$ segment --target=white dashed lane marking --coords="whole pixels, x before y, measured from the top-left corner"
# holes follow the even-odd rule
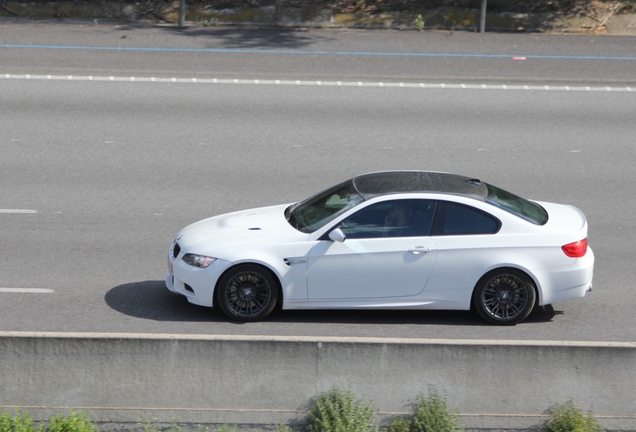
[[[39,294],[50,293],[54,293],[54,289],[34,288],[0,288],[0,293],[32,293]]]
[[[37,210],[25,209],[0,209],[0,213],[7,214],[33,214],[37,213]]]
[[[515,85],[473,84],[415,83],[383,82],[307,81],[293,80],[232,79],[176,78],[136,77],[96,76],[42,75],[31,75],[1,74],[0,79],[39,80],[86,81],[136,82],[155,83],[175,83],[208,84],[260,85],[309,86],[321,86],[336,87],[340,86],[353,87],[411,88],[438,89],[489,90],[553,91],[614,92],[636,92],[636,87],[605,87],[587,86]]]

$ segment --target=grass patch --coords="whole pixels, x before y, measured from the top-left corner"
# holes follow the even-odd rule
[[[401,416],[393,417],[388,429],[388,432],[410,432],[412,426],[412,422],[410,418]]]
[[[272,432],[378,432],[379,428],[374,420],[375,408],[371,402],[365,399],[357,401],[354,393],[350,390],[343,391],[334,385],[330,390],[312,398],[312,404],[308,412],[306,427],[298,430],[282,423],[275,426]],[[394,416],[388,428],[388,432],[464,432],[465,427],[458,424],[459,416],[456,409],[449,407],[445,398],[431,384],[426,395],[420,393],[413,404],[411,416]],[[71,409],[67,416],[59,415],[53,417],[47,422],[43,421],[36,430],[34,422],[27,412],[23,413],[18,408],[14,415],[0,411],[0,432],[99,432],[97,425],[91,422],[84,412]],[[586,414],[570,399],[565,403],[552,405],[546,412],[548,418],[539,427],[546,432],[606,432],[594,419],[591,409]],[[173,419],[169,427],[162,429],[159,424],[145,423],[143,427],[144,432],[183,432],[182,428]],[[239,432],[238,426],[221,425],[209,427],[201,425],[200,432]]]
[[[91,422],[82,410],[77,413],[72,409],[71,409],[68,416],[58,415],[50,419],[49,423],[48,432],[98,432],[99,430],[97,426]]]

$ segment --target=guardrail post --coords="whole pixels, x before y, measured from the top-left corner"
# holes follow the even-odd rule
[[[481,33],[485,33],[486,9],[487,11],[487,0],[482,0],[481,7],[480,17],[480,21],[479,32]]]
[[[180,0],[179,13],[179,28],[184,28],[185,26],[185,0]]]

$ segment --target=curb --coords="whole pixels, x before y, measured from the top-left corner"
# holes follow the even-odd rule
[[[538,340],[503,340],[481,339],[446,339],[412,338],[360,337],[316,336],[286,336],[264,335],[224,335],[190,334],[140,333],[113,333],[91,332],[45,332],[23,331],[0,331],[0,338],[87,339],[123,339],[127,340],[200,341],[242,342],[315,343],[384,344],[469,346],[546,347],[610,348],[619,348],[636,349],[636,342],[576,341]]]

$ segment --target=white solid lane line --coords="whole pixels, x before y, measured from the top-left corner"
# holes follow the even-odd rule
[[[0,293],[54,293],[54,289],[34,288],[0,288]]]
[[[37,210],[25,209],[0,209],[0,213],[20,214],[33,214],[37,213]]]

